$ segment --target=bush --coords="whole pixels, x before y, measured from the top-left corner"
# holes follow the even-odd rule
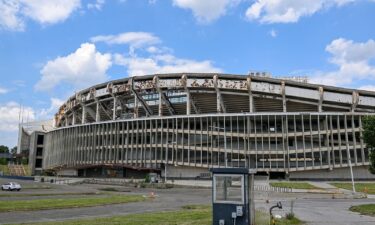
[[[295,217],[294,213],[290,212],[291,213],[286,213],[285,217],[286,215],[286,219],[291,220],[295,218]]]
[[[147,174],[145,178],[145,183],[150,183],[151,181],[151,179],[149,175]]]
[[[0,165],[7,165],[7,159],[3,158],[0,158]]]
[[[27,165],[28,163],[28,159],[26,158],[22,158],[21,163],[23,165]]]

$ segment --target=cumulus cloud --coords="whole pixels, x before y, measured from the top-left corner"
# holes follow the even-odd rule
[[[133,47],[141,47],[147,45],[155,44],[160,43],[160,39],[151,33],[143,32],[125,32],[127,33],[123,33],[115,35],[101,35],[90,38],[92,42],[104,42],[108,44],[127,44]]]
[[[269,32],[269,35],[274,38],[277,37],[277,31],[273,29],[272,28]]]
[[[65,20],[76,10],[80,7],[80,0],[0,0],[0,28],[9,30],[20,31],[24,30],[25,26],[25,22],[28,18],[42,24],[54,24]]]
[[[41,118],[46,119],[53,118],[53,116],[64,103],[65,101],[61,99],[52,97],[50,100],[50,107],[48,108],[43,108],[38,111],[38,117]]]
[[[173,0],[173,5],[184,9],[188,9],[192,11],[195,18],[201,23],[209,23],[213,21],[226,14],[227,10],[231,7],[235,6],[242,0]]]
[[[22,115],[21,121],[23,120],[24,122],[28,121],[26,120],[31,121],[35,119],[35,111],[30,107],[22,107],[22,110],[20,108],[20,104],[19,104],[15,102],[9,102],[4,104],[0,104],[0,131],[4,131],[8,132],[13,131],[17,131],[18,127],[20,111],[22,111]]]
[[[323,9],[335,6],[341,6],[354,1],[355,0],[257,0],[246,10],[246,17],[251,20],[256,20],[262,23],[286,23],[297,22],[301,17],[308,16],[312,15]]]
[[[0,87],[0,94],[5,94],[9,92],[9,90],[4,88]]]
[[[113,55],[114,60],[114,64],[126,67],[129,76],[137,76],[158,73],[191,72],[219,72],[222,70],[215,67],[210,60],[199,61],[191,59],[178,58],[172,54],[173,50],[161,45],[162,41],[158,37],[153,34],[145,32],[127,32],[116,35],[104,35],[96,36],[91,38],[91,42],[104,42],[110,45],[119,44],[128,45],[130,51],[126,54],[121,54],[117,53]]]
[[[62,57],[58,57],[55,59],[47,62],[41,70],[42,77],[34,87],[38,90],[50,90],[62,82],[69,84],[76,88],[80,88],[87,87],[93,84],[103,82],[108,79],[106,73],[112,64],[111,58],[111,54],[103,54],[97,51],[95,45],[90,43],[84,43],[72,54]]]
[[[20,4],[18,0],[0,0],[0,28],[4,29],[17,30],[23,30],[24,28],[24,21],[18,17],[18,15],[20,8]]]
[[[87,6],[88,9],[92,9],[101,10],[106,1],[107,0],[97,0],[94,2],[88,3]]]
[[[375,92],[375,85],[365,85],[358,88],[358,89],[362,90],[373,91]]]
[[[125,57],[117,53],[114,58],[116,64],[125,66],[127,69],[127,73],[131,76],[135,76],[151,74],[160,73],[166,73],[189,72],[222,72],[221,68],[214,67],[211,61],[207,60],[202,61],[198,61],[189,59],[184,59],[178,58],[172,55],[159,55],[151,56],[147,58],[139,57]]]
[[[352,84],[353,81],[359,81],[369,79],[375,79],[375,66],[371,64],[371,60],[375,58],[375,41],[371,39],[366,42],[362,42],[356,43],[351,40],[347,40],[343,38],[338,39],[334,40],[326,47],[326,51],[330,53],[332,56],[329,61],[334,65],[339,66],[337,70],[329,72],[318,72],[311,78],[311,82],[315,83],[319,83],[329,85],[347,85]]]

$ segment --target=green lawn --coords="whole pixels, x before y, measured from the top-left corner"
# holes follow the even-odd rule
[[[363,215],[375,216],[375,204],[366,204],[362,205],[354,206],[350,207],[350,210],[354,212],[357,212]]]
[[[0,201],[0,212],[19,211],[44,210],[49,209],[71,208],[82,207],[86,207],[102,205],[115,204],[143,201],[145,198],[139,195],[105,195],[107,196],[85,198],[65,199],[48,199],[26,200],[4,201]]]
[[[83,195],[81,196],[90,195],[96,195],[101,193],[90,192],[74,193],[38,193],[16,193],[18,194],[6,192],[2,193],[0,191],[0,199],[1,201],[1,197],[17,197],[42,196],[58,196],[75,195]]]
[[[22,189],[52,189],[53,187],[48,185],[42,184],[43,185],[37,184],[39,185],[34,184],[32,185],[22,185]]]
[[[319,189],[319,188],[306,182],[272,182],[271,181],[270,186],[275,187],[287,188],[298,189]]]
[[[9,170],[7,165],[0,165],[0,171],[3,171],[4,176],[5,175],[9,175]]]
[[[87,219],[81,220],[75,220],[56,222],[29,223],[35,225],[81,225],[99,225],[103,224],[110,225],[179,225],[212,225],[212,211],[210,206],[194,205],[189,206],[183,207],[183,209],[177,211],[163,212],[150,213],[138,214],[134,214],[123,216],[118,216],[106,218]],[[263,212],[257,212],[256,217],[256,225],[269,225],[269,218],[267,213]],[[297,219],[289,220],[284,219],[276,221],[278,225],[299,225],[303,223]]]
[[[373,183],[355,183],[355,188],[357,192],[365,192],[366,187],[367,189],[367,193],[370,194],[375,194],[375,182],[371,182]],[[330,184],[339,188],[350,190],[352,190],[352,184],[350,183],[330,183]]]

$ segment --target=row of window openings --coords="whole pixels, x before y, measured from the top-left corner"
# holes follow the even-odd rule
[[[225,124],[219,123],[219,125],[215,125],[215,123],[210,123],[206,120],[201,123],[197,120],[191,119],[190,122],[177,122],[177,126],[173,123],[164,123],[163,125],[154,121],[150,123],[149,121],[145,122],[145,125],[141,123],[137,126],[135,121],[133,125],[130,121],[129,126],[125,123],[118,123],[118,130],[130,130],[141,129],[139,130],[148,129],[161,129],[162,127],[165,129],[185,129],[196,130],[223,131],[224,126],[227,131],[242,132],[245,130],[248,132],[252,133],[259,132],[257,133],[268,132],[281,132],[283,131],[282,123],[280,122],[274,123],[274,121],[268,122],[267,120],[263,120],[263,122],[257,121],[255,123],[251,120],[249,124],[250,125],[250,129],[247,128],[248,124],[242,121],[237,123],[237,121],[233,121],[232,123],[228,122]],[[301,121],[296,121],[296,126],[294,127],[294,121],[288,122],[288,132],[294,132],[295,129],[297,132],[301,132],[304,130],[306,132],[319,130],[323,131],[332,129],[334,130],[341,129],[345,129],[345,121],[340,120],[339,127],[336,120],[332,120],[332,128],[330,121],[325,122],[323,119],[319,123],[319,127],[317,121],[305,121],[302,127]],[[115,129],[115,125],[102,124],[97,127],[96,126],[96,130],[109,130]],[[347,129],[358,128],[359,126],[359,120],[354,120],[354,125],[351,120],[347,120]],[[286,130],[286,125],[283,129]]]
[[[280,154],[269,155],[265,154],[253,155],[245,159],[245,156],[240,154],[227,154],[228,163],[243,162],[247,160],[254,164],[257,163],[258,165],[283,164],[287,162],[291,165],[301,165],[305,163],[309,166],[322,163],[323,165],[327,165],[329,161],[328,153],[326,152],[321,153],[317,152],[312,153],[311,152],[303,154],[303,153],[286,155]],[[105,150],[97,151],[91,155],[97,160],[115,160],[115,155],[117,154],[117,160],[165,160],[165,151],[159,149],[157,150],[148,150],[142,153],[138,151],[133,153],[129,152],[114,151],[110,152]],[[174,160],[180,162],[201,163],[210,163],[225,162],[225,153],[221,152],[222,153],[198,152],[177,150],[173,154],[171,150],[167,152],[168,156],[168,160]],[[330,164],[344,164],[348,163],[348,156],[346,151],[339,152],[335,151],[330,158]],[[355,153],[351,149],[350,154],[351,162],[355,163],[355,154],[357,157],[357,162],[362,162],[362,153],[359,149]],[[89,155],[80,155],[81,160],[89,160]],[[364,153],[364,161],[368,161],[368,154]],[[175,156],[175,159],[171,158]]]

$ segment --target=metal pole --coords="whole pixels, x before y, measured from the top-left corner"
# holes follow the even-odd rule
[[[349,153],[349,163],[350,171],[351,175],[352,187],[353,194],[356,193],[354,179],[352,166],[350,152]]]

